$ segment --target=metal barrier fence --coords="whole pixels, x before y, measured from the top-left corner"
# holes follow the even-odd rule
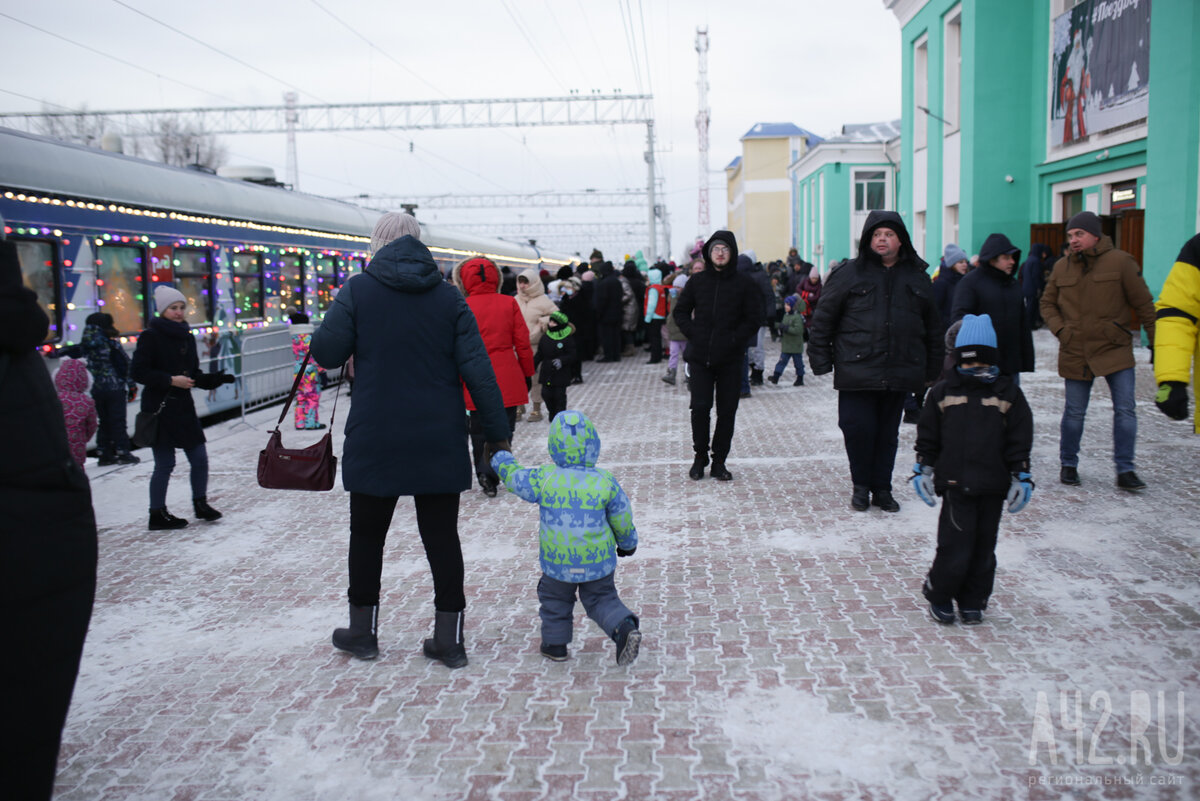
[[[241,414],[244,422],[247,413],[276,403],[286,398],[294,379],[295,368],[290,331],[287,327],[246,336],[242,339],[241,362],[241,372],[237,379],[241,382]]]

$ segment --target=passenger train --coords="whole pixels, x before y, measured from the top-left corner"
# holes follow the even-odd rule
[[[172,284],[188,298],[188,320],[197,338],[202,370],[224,369],[240,379],[213,392],[194,392],[201,416],[240,406],[245,409],[277,399],[289,389],[293,370],[287,314],[302,309],[318,325],[339,286],[367,265],[370,234],[381,212],[273,186],[221,177],[205,171],[179,168],[0,127],[0,210],[6,236],[16,242],[26,285],[35,291],[51,322],[45,352],[80,341],[85,319],[95,311],[108,312],[129,351],[153,314],[152,287],[160,283]],[[461,260],[481,254],[514,271],[544,267],[552,273],[576,260],[568,255],[547,253],[529,245],[467,235],[422,224],[422,238],[445,275]]]

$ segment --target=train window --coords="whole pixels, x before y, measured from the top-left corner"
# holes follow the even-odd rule
[[[97,250],[96,271],[97,301],[102,310],[112,316],[117,330],[123,333],[138,332],[144,328],[145,295],[143,291],[144,273],[144,252],[142,248],[119,246],[105,246]]]
[[[337,285],[340,287],[352,276],[363,271],[365,267],[365,260],[361,257],[353,257],[342,260],[339,264],[338,279]]]
[[[211,294],[212,286],[210,265],[211,261],[208,250],[176,249],[174,253],[174,268],[175,286],[187,299],[186,321],[190,324],[204,324],[211,320],[212,301]]]
[[[263,318],[262,302],[263,298],[262,261],[261,253],[241,252],[232,255],[233,276],[234,312],[239,322]]]
[[[315,284],[317,297],[317,312],[322,315],[332,303],[332,290],[336,285],[338,260],[328,255],[318,255],[313,259]]]
[[[61,335],[62,315],[58,300],[60,296],[54,248],[50,242],[24,240],[15,242],[25,286],[36,293],[39,305],[49,318],[50,324],[47,336],[47,341],[58,339]]]
[[[296,311],[304,311],[304,297],[302,271],[302,260],[300,256],[295,254],[286,254],[279,257],[278,264],[280,275],[279,309],[281,321],[288,315]]]

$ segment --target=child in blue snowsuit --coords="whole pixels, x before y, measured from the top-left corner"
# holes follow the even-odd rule
[[[617,664],[628,665],[637,658],[641,640],[638,617],[620,600],[613,580],[617,557],[633,556],[638,542],[630,501],[610,472],[596,467],[601,444],[593,423],[580,411],[564,410],[551,421],[548,446],[554,465],[525,469],[518,464],[510,451],[496,452],[491,463],[504,486],[524,500],[540,504],[540,561],[543,574],[538,586],[542,632],[541,654],[554,661],[568,659],[567,645],[571,640],[576,593],[588,614],[616,643]]]

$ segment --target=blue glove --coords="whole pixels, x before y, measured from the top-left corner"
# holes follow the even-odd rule
[[[1015,513],[1020,511],[1026,506],[1030,499],[1035,486],[1030,473],[1026,472],[1017,472],[1012,474],[1012,479],[1006,500],[1009,513]]]
[[[933,478],[933,468],[928,465],[923,465],[918,462],[913,464],[913,474],[910,480],[914,490],[920,499],[929,506],[936,506],[936,499]]]

